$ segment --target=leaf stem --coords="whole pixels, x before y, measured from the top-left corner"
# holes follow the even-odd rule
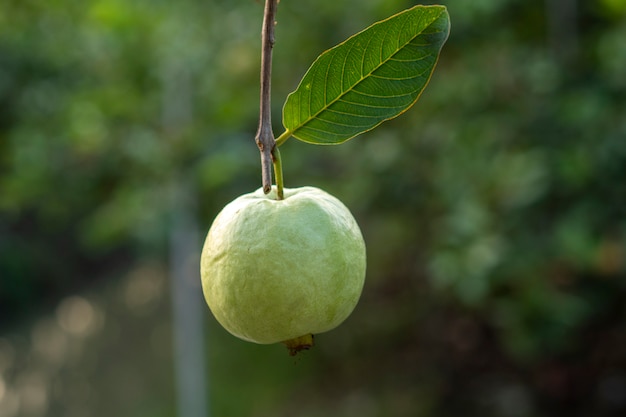
[[[292,133],[290,130],[287,130],[281,134],[277,139],[276,137],[276,146],[281,146],[285,141],[291,137]]]
[[[270,192],[272,183],[271,173],[275,155],[273,155],[276,144],[271,124],[271,83],[272,51],[275,40],[274,33],[275,18],[278,0],[266,0],[264,11],[264,16],[262,30],[261,82],[260,95],[260,111],[259,124],[255,140],[260,152],[262,168],[262,179],[263,189],[266,194]]]
[[[277,200],[284,200],[284,186],[283,179],[282,162],[280,152],[277,145],[273,150],[272,155],[274,170],[274,174],[276,183],[277,191]]]

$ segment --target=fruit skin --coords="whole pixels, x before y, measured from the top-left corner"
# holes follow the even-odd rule
[[[358,302],[364,284],[366,265],[365,244],[360,230],[350,211],[336,198],[318,188],[302,187],[294,189],[284,189],[284,200],[277,200],[275,188],[266,196],[261,189],[239,197],[224,207],[213,222],[206,239],[201,258],[202,287],[206,301],[215,317],[226,330],[244,340],[264,344],[288,341],[305,335],[321,333],[335,328],[349,316]]]

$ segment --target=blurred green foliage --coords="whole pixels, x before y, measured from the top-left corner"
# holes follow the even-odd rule
[[[320,338],[320,347],[301,361],[316,360],[315,371],[272,415],[381,415],[614,416],[626,411],[626,4],[619,0],[522,2],[517,0],[447,2],[453,28],[429,86],[418,103],[404,115],[338,147],[317,147],[290,140],[282,147],[286,186],[314,185],[326,189],[349,205],[362,226],[368,246],[368,277],[363,299],[352,317],[339,329]],[[253,141],[257,121],[261,1],[70,0],[5,0],[0,7],[0,330],[66,294],[127,269],[137,258],[165,258],[175,184],[183,180],[198,198],[201,224],[207,227],[220,208],[235,197],[260,186],[259,155]],[[279,8],[273,77],[275,134],[281,134],[281,104],[318,54],[375,21],[416,4],[408,0],[282,1]],[[226,379],[215,401],[221,415],[253,415],[249,410],[229,408],[226,392],[242,382]],[[250,379],[255,360],[236,370]],[[220,378],[228,374],[215,358]],[[219,343],[242,343],[224,336]]]

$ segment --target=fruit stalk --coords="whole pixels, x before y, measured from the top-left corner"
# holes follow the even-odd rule
[[[277,200],[284,200],[284,188],[282,166],[282,161],[281,157],[280,152],[276,145],[272,153],[272,157],[274,168],[274,174],[276,182],[277,190]]]
[[[271,83],[272,51],[275,40],[274,33],[275,18],[278,0],[266,0],[264,14],[262,33],[261,79],[260,100],[260,113],[259,124],[255,140],[260,151],[261,157],[263,190],[266,194],[270,192],[272,183],[271,171],[274,160],[273,154],[276,144],[271,124]]]

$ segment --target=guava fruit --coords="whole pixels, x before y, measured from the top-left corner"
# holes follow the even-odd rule
[[[313,344],[312,335],[334,329],[351,314],[361,296],[366,270],[366,252],[364,240],[358,225],[347,207],[335,197],[315,187],[302,187],[293,189],[284,188],[284,199],[278,201],[275,188],[267,196],[261,189],[239,197],[224,207],[215,219],[208,233],[201,256],[201,274],[204,297],[215,318],[227,331],[244,340],[262,344],[284,342],[292,354]]]

